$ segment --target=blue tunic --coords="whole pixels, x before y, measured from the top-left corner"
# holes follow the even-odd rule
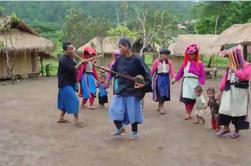
[[[96,96],[96,86],[94,77],[92,73],[84,73],[82,77],[81,84],[82,82],[82,90],[83,98],[87,100],[88,99],[90,98],[91,94],[94,96]]]
[[[60,58],[59,62],[58,73],[58,109],[62,111],[65,111],[70,114],[73,113],[78,113],[79,111],[79,102],[78,98],[76,94],[76,82],[77,84],[76,77],[76,71],[75,67],[76,63],[71,57],[64,55]]]
[[[119,77],[117,87],[118,85],[117,91],[116,89],[115,94],[112,99],[111,104],[109,108],[109,118],[114,121],[120,121],[125,124],[133,123],[137,122],[138,123],[143,123],[143,115],[140,103],[140,98],[145,92],[149,92],[151,89],[151,78],[150,71],[145,63],[144,63],[142,58],[138,56],[132,55],[134,56],[128,57],[122,56],[118,58],[115,64],[113,65],[112,70],[116,71],[120,73],[128,75],[134,77],[138,75],[142,75],[145,79],[146,85],[144,88],[140,89],[135,89],[134,86],[134,81],[129,80],[125,78]]]
[[[117,94],[123,96],[134,96],[141,97],[147,92],[151,92],[151,76],[150,71],[148,67],[144,62],[142,57],[134,55],[133,55],[130,57],[120,56],[112,67],[112,70],[129,76],[134,77],[138,75],[142,75],[144,77],[145,81],[145,87],[141,89],[135,89],[134,86],[134,81],[122,77],[118,77],[118,89],[115,94]]]
[[[75,113],[75,114],[79,113],[79,101],[75,91],[76,90],[75,85],[77,84],[73,84],[71,85],[62,87],[64,88],[59,88],[58,97],[58,109],[61,110],[66,111],[66,113],[70,114]]]

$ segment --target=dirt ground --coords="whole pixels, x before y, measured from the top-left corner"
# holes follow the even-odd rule
[[[112,137],[110,133],[114,128],[113,124],[108,118],[107,109],[99,109],[95,111],[84,109],[81,110],[80,117],[87,125],[83,128],[78,128],[74,127],[73,123],[65,124],[57,124],[56,121],[59,113],[56,108],[57,98],[57,82],[56,78],[43,78],[36,80],[19,82],[14,85],[0,85],[0,166],[105,166],[208,166],[251,166],[251,135],[250,130],[242,131],[240,139],[232,139],[228,137],[218,138],[210,127],[210,115],[209,110],[206,114],[207,122],[205,126],[201,125],[195,125],[190,121],[183,121],[184,107],[179,101],[180,87],[180,83],[175,84],[172,88],[172,101],[165,104],[168,114],[163,116],[158,114],[155,110],[158,105],[151,100],[151,94],[148,94],[145,99],[144,124],[139,127],[139,139],[135,141],[129,141],[128,136],[117,138]],[[211,86],[217,87],[219,80],[215,81],[207,81],[206,87]],[[72,116],[67,115],[66,118],[73,122]],[[128,131],[131,129],[127,127]]]

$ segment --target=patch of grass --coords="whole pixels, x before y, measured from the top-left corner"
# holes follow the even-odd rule
[[[149,54],[146,54],[145,57],[145,62],[148,66],[151,65],[152,65],[153,56]]]
[[[215,55],[213,58],[212,63],[211,61],[211,66],[214,67],[226,68],[228,65],[228,60],[229,62],[228,58],[224,58],[219,56],[220,55]],[[211,57],[203,56],[202,59],[205,64],[208,65],[210,58]]]
[[[47,71],[46,66],[49,65],[50,65],[49,72],[49,76],[56,76],[57,75],[58,65],[58,61],[57,60],[53,60],[49,59],[51,60],[45,60],[44,63],[44,71],[45,73],[44,74],[46,75],[46,69]]]

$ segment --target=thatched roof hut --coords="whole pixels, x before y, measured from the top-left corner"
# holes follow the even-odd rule
[[[0,30],[0,78],[10,78],[10,72],[7,67],[6,57],[6,53],[8,53],[10,60],[10,64],[13,65],[13,70],[12,75],[26,75],[37,73],[38,76],[40,72],[39,65],[39,59],[42,66],[42,60],[45,58],[53,58],[49,53],[54,50],[54,46],[53,42],[47,39],[40,36],[35,32],[26,24],[21,20],[19,19],[14,22],[11,20],[11,16],[7,18],[0,18],[0,25],[1,23]]]
[[[97,52],[97,54],[101,54],[102,53],[101,48],[101,42],[103,41],[103,53],[106,54],[111,54],[113,50],[119,49],[118,48],[118,44],[120,37],[116,36],[112,36],[114,37],[107,37],[103,38],[103,40],[99,37],[96,37],[91,40],[87,43],[79,48],[78,49],[79,52],[82,52],[85,47],[94,47]],[[139,53],[139,52],[142,47],[142,40],[141,38],[137,38],[134,42],[131,38],[132,50],[135,53]],[[155,44],[154,46],[150,45],[147,46],[144,50],[144,52],[152,52],[156,49],[157,50],[160,48],[159,45]],[[156,48],[153,48],[154,47]]]
[[[250,49],[251,43],[251,23],[248,23],[244,24],[235,24],[231,26],[225,30],[220,34],[215,42],[215,44],[222,46],[228,45],[230,46],[238,44],[242,44],[243,45],[244,57],[247,60],[251,61],[251,56],[248,57],[248,52],[249,54],[251,53]]]
[[[176,48],[176,43],[171,43],[168,47],[168,48],[171,52],[171,56],[172,55],[174,54],[175,46]]]
[[[113,50],[118,49],[118,45],[119,37],[107,37],[103,38],[103,39],[99,37],[96,37],[94,38],[87,43],[82,46],[78,48],[78,51],[82,52],[85,47],[91,47],[95,48],[96,52],[98,53],[96,54],[101,54],[102,52],[101,47],[101,43],[103,43],[103,53],[106,54],[111,54]]]
[[[210,56],[219,54],[220,50],[220,46],[215,46],[214,43],[216,40],[218,36],[219,35],[179,35],[176,41],[175,46],[173,50],[173,55],[178,56],[184,56],[184,51],[187,45],[191,43],[196,43],[199,45],[200,49],[200,53],[201,55]],[[172,46],[173,48],[173,45]]]
[[[235,24],[231,26],[222,32],[218,37],[216,41],[216,44],[222,45],[229,44],[235,44],[244,43],[251,44],[251,23],[246,23],[248,24]]]
[[[103,59],[96,60],[98,61],[98,63],[105,65],[109,64],[112,60],[112,51],[118,49],[118,44],[120,37],[116,36],[112,36],[114,37],[106,37],[104,38],[96,37],[91,40],[87,43],[77,49],[79,53],[84,51],[82,50],[86,47],[92,47],[96,49],[97,54],[102,54],[101,45],[101,41],[103,44],[103,51],[104,55]],[[132,50],[135,53],[139,53],[142,46],[142,42],[141,38],[139,38],[134,41],[133,42],[131,38]],[[152,52],[156,49],[159,49],[159,47],[156,43],[153,49],[153,45],[148,45],[147,48],[144,49],[144,52]]]
[[[43,52],[49,52],[53,50],[54,46],[53,42],[45,38],[41,37],[35,32],[26,24],[21,20],[19,20],[17,25],[11,29],[11,32],[4,32],[3,27],[0,27],[0,42],[4,43],[4,48],[9,50],[7,51],[26,51],[24,50]],[[4,23],[3,19],[0,19],[0,23],[2,26],[7,23]],[[6,41],[5,37],[6,35],[7,39]],[[2,50],[0,47],[0,51]]]

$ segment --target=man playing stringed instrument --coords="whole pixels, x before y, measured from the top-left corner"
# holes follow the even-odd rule
[[[144,83],[140,83],[131,79],[119,76],[118,81],[118,89],[115,91],[115,95],[113,96],[109,110],[109,117],[114,123],[116,127],[115,131],[112,134],[116,136],[123,135],[125,134],[125,130],[123,124],[128,125],[126,124],[131,124],[132,128],[132,133],[131,131],[130,139],[137,139],[138,125],[139,124],[143,123],[143,115],[142,110],[140,104],[140,100],[146,92],[151,92],[151,79],[150,70],[144,62],[142,57],[134,55],[131,51],[131,45],[130,41],[126,38],[121,38],[118,45],[122,56],[119,57],[111,69],[114,71],[131,77],[135,77],[139,75],[143,76],[144,79]]]

